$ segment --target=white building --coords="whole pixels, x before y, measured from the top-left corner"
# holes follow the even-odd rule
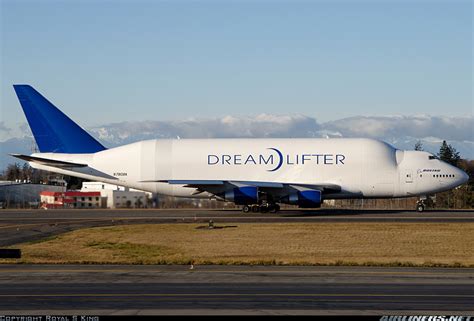
[[[148,198],[152,197],[151,193],[138,190],[110,184],[99,182],[83,182],[81,191],[87,192],[92,191],[100,191],[102,199],[101,207],[114,208],[142,208],[147,206]]]

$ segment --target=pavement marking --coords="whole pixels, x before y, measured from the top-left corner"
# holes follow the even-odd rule
[[[369,223],[385,223],[376,221],[396,221],[396,223],[410,223],[401,221],[402,220],[422,220],[418,223],[431,224],[440,223],[439,220],[447,221],[442,223],[455,223],[460,220],[465,221],[474,222],[474,217],[452,217],[454,218],[446,217],[405,217],[383,218],[379,217],[371,218],[364,217],[352,218],[352,222],[347,221],[350,218],[338,217],[325,217],[317,218],[311,217],[305,218],[295,217],[288,220],[314,220],[314,223],[334,223],[334,220],[339,221],[345,220],[349,223],[353,223],[369,221]],[[107,226],[114,225],[119,222],[128,221],[133,224],[133,221],[146,220],[139,218],[109,218],[105,219],[75,219],[68,221],[56,221],[53,226],[76,224],[81,223],[112,223]],[[199,220],[216,220],[218,224],[220,219],[226,219],[224,223],[252,224],[263,224],[284,223],[289,218],[282,218],[280,222],[249,222],[241,221],[247,219],[240,217],[208,217],[204,218],[199,218]],[[147,219],[148,221],[142,224],[147,224],[160,223],[161,220],[174,219],[178,222],[165,222],[162,224],[174,224],[178,223],[189,224],[201,224],[205,222],[191,221],[184,221],[184,218],[171,217],[173,218],[159,218]],[[43,222],[39,223],[29,223],[13,225],[0,225],[0,230],[17,229],[29,227],[52,226],[52,224],[47,222]],[[83,228],[91,228],[96,226],[84,226]],[[435,221],[429,222],[428,219],[435,219]],[[251,219],[261,219],[259,218],[248,218]],[[233,220],[238,219],[235,221],[226,221],[229,220]],[[268,217],[264,219],[273,219]],[[17,221],[19,219],[13,219]]]
[[[465,219],[474,220],[474,216],[392,216],[346,216],[273,216],[221,216],[216,216],[161,216],[139,217],[102,217],[98,219],[82,218],[68,218],[68,220],[73,221],[105,220],[140,220],[145,219],[158,220],[173,219],[177,220],[188,219],[243,219],[267,219],[265,220],[274,219],[282,220],[289,219],[295,219],[309,220],[313,219],[322,220],[334,220],[332,219],[341,220],[339,219],[368,220],[379,219],[383,220],[406,219],[445,219],[449,220],[454,219]],[[17,221],[22,219],[33,220],[64,220],[64,218],[55,218],[45,217],[43,218],[0,218],[0,221]]]
[[[251,297],[255,296],[260,297],[419,297],[462,298],[474,298],[474,295],[442,294],[381,294],[373,293],[361,294],[357,293],[353,294],[343,293],[338,294],[332,293],[310,293],[306,294],[300,293],[206,293],[155,293],[146,293],[142,294],[132,293],[91,293],[75,294],[59,293],[57,294],[0,294],[0,297],[24,297],[28,298],[41,297],[103,297],[184,297],[188,296],[193,297],[207,297],[211,296],[222,297],[222,296],[229,297]]]
[[[188,274],[195,273],[215,273],[252,274],[259,274],[263,273],[272,274],[286,274],[290,273],[305,274],[366,274],[371,275],[375,274],[390,275],[411,275],[415,274],[422,275],[442,275],[451,274],[457,276],[463,277],[471,275],[474,276],[474,270],[466,271],[461,269],[457,270],[447,271],[442,270],[436,271],[363,271],[336,271],[328,270],[316,271],[306,270],[308,271],[300,270],[234,270],[203,270],[195,269],[191,271],[189,270],[188,265],[183,265],[181,270],[154,270],[148,269],[144,270],[136,269],[50,269],[49,267],[44,269],[31,269],[18,267],[18,269],[2,269],[0,264],[0,273],[13,273],[17,272],[22,273],[47,273],[51,274],[58,273],[85,273],[89,272],[94,273],[100,272],[107,273],[121,273],[125,272],[134,273],[184,273]]]
[[[50,226],[53,224],[44,222],[45,223],[30,223],[15,225],[0,226],[0,229],[17,228],[27,227],[42,226],[46,225]],[[80,219],[80,223],[85,222],[89,223],[94,222],[108,222],[108,221],[112,222],[112,220],[110,219]],[[64,225],[73,223],[77,223],[78,218],[74,221],[61,221],[57,222],[52,226]],[[119,220],[114,220],[117,221]]]
[[[178,222],[163,222],[167,224],[185,223],[190,224],[194,223],[199,224],[204,223],[196,221],[198,220],[216,220],[218,224],[220,219],[226,223],[255,224],[268,224],[279,223],[274,221],[266,222],[245,222],[244,219],[264,219],[268,220],[275,219],[279,220],[283,223],[288,223],[284,220],[292,221],[290,220],[314,220],[314,223],[329,221],[329,223],[335,223],[332,221],[345,221],[350,224],[349,220],[355,223],[358,221],[367,221],[375,223],[384,223],[376,221],[398,221],[395,223],[405,223],[400,220],[407,220],[411,221],[420,220],[424,223],[440,223],[439,220],[448,221],[443,223],[455,222],[459,220],[466,221],[470,221],[474,222],[474,217],[389,217],[355,217],[293,217],[295,218],[262,217],[201,217],[196,220],[191,221],[183,221],[186,219],[191,219],[193,218],[177,217],[162,217],[158,218],[114,218],[92,219],[74,219],[67,221],[58,221],[58,219],[41,219],[44,220],[55,220],[54,226],[63,225],[82,223],[113,223],[125,221],[134,222],[132,221],[148,220],[147,222],[143,222],[143,224],[148,224],[165,220],[175,220]],[[40,226],[46,225],[51,226],[51,223],[45,222],[39,223],[28,223],[12,225],[0,225],[0,230],[5,229],[9,229]],[[432,222],[426,221],[431,219],[436,220]],[[18,221],[18,219],[12,219],[10,220]],[[235,219],[237,221],[227,221]],[[93,226],[85,226],[87,228]]]

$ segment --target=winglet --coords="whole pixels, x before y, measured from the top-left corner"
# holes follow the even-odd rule
[[[94,153],[100,151],[107,149],[56,107],[32,87],[28,85],[13,85],[37,144],[40,152],[67,153]]]

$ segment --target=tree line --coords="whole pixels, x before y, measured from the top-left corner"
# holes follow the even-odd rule
[[[67,181],[67,189],[80,189],[84,180],[79,178],[68,176],[56,174],[41,170],[33,169],[27,162],[22,165],[18,163],[8,164],[4,171],[0,173],[0,180],[13,181],[18,181],[26,183],[39,184],[52,184],[52,182],[56,183],[58,179]]]

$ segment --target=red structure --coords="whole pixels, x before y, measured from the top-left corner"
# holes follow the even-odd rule
[[[62,192],[44,191],[40,193],[41,201],[41,207],[46,208],[99,208],[101,204],[101,196],[100,192],[92,192],[70,191]]]

